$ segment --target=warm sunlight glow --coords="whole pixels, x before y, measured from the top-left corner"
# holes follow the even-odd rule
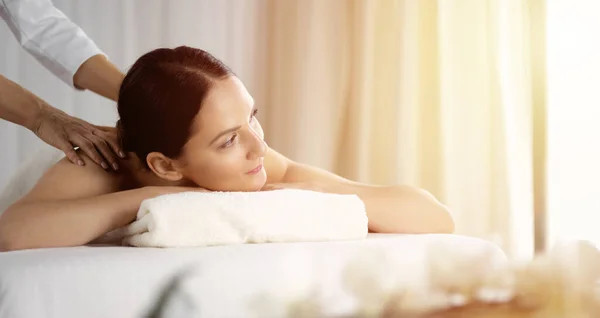
[[[548,202],[549,224],[549,244],[554,244],[557,240],[586,239],[600,245],[600,224],[596,220],[600,219],[600,44],[598,37],[600,26],[600,0],[548,0],[547,38],[548,52]]]

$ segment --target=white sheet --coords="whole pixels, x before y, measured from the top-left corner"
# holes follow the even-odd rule
[[[378,273],[384,282],[403,281],[409,286],[423,284],[426,279],[425,270],[427,262],[426,252],[434,243],[438,247],[463,260],[475,259],[485,253],[491,253],[490,263],[504,262],[505,257],[501,250],[491,243],[477,239],[452,235],[384,235],[370,234],[366,240],[337,242],[261,244],[195,248],[164,249],[121,247],[82,247],[34,250],[0,253],[0,317],[22,318],[71,317],[141,317],[155,301],[156,294],[176,271],[191,266],[196,272],[184,283],[184,291],[192,298],[196,310],[194,317],[285,317],[282,311],[288,302],[308,294],[312,288],[319,287],[328,301],[327,311],[333,313],[347,313],[355,305],[343,290],[341,282],[346,262],[357,257],[367,261],[372,260],[379,268]],[[259,311],[261,297],[267,297],[269,306]],[[173,311],[168,317],[177,317]]]

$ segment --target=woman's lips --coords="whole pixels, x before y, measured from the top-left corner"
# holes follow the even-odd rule
[[[262,170],[263,166],[261,163],[260,165],[259,165],[255,168],[252,170],[246,173],[252,175],[256,174]]]

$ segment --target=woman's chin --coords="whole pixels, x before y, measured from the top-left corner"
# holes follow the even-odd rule
[[[267,179],[266,173],[263,171],[259,173],[256,175],[252,176],[252,179],[250,183],[250,190],[248,191],[259,191],[265,186]]]

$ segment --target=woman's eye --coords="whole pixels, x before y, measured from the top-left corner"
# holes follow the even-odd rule
[[[258,109],[254,109],[252,112],[250,119],[250,122],[252,122],[256,116],[258,112]]]
[[[228,141],[221,146],[224,148],[228,147],[232,145],[233,145],[233,144],[237,137],[237,134],[233,135],[229,140],[226,140]]]

